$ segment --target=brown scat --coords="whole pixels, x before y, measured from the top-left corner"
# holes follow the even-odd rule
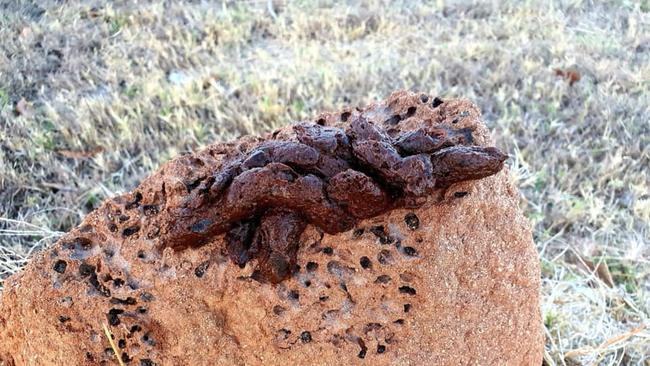
[[[376,183],[373,179],[362,173],[351,169],[349,169],[344,172],[339,173],[331,179],[327,188],[328,197],[347,210],[346,211],[356,218],[366,218],[375,216],[382,212],[386,211],[390,205],[390,197],[383,187]]]
[[[218,196],[222,194],[225,189],[229,186],[232,181],[241,171],[241,167],[237,163],[229,165],[222,170],[218,172],[214,175],[214,181],[209,189],[210,193],[214,196]]]
[[[264,143],[258,148],[254,149],[241,165],[246,170],[253,168],[265,166],[272,162],[279,163],[305,170],[313,170],[319,160],[319,153],[313,148],[303,144],[294,142],[276,141],[269,141]]]
[[[353,220],[346,212],[327,198],[325,192],[325,183],[314,175],[309,174],[302,176],[288,166],[278,163],[272,163],[263,168],[257,168],[243,173],[235,179],[223,200],[223,206],[219,211],[223,212],[222,216],[231,219],[243,219],[263,210],[276,207],[285,208],[299,212],[311,223],[321,228],[328,233],[335,233],[347,230],[353,226]]]
[[[349,139],[343,130],[338,128],[321,126],[317,124],[305,123],[293,125],[293,129],[296,134],[298,140],[302,143],[317,149],[323,153],[329,155],[343,158],[349,160],[351,156]]]
[[[433,173],[436,178],[436,188],[444,188],[449,186],[454,183],[470,180],[479,179],[495,174],[502,170],[504,161],[509,157],[494,147],[460,146],[453,146],[434,153],[431,158],[434,169]]]
[[[230,259],[236,264],[243,268],[251,258],[250,249],[256,229],[259,223],[254,219],[250,220],[245,220],[235,223],[231,229],[228,232],[225,238],[226,240],[226,250]]]
[[[257,149],[251,153],[246,160],[243,161],[241,165],[244,170],[247,170],[258,167],[262,167],[268,164],[271,160],[271,159],[268,153],[265,149]]]
[[[426,197],[433,188],[434,182],[431,175],[432,168],[429,157],[423,154],[404,157],[400,156],[391,139],[381,132],[377,126],[360,118],[352,122],[349,130],[354,136],[352,146],[354,155],[362,165],[368,168],[381,178],[385,185],[396,187],[402,190],[408,201],[413,201],[420,197]]]
[[[288,166],[280,163],[271,163],[262,168],[254,168],[243,172],[234,179],[223,195],[211,204],[191,209],[181,209],[176,220],[161,242],[170,247],[181,248],[200,245],[216,235],[223,233],[229,229],[231,224],[261,214],[268,208],[283,207],[301,212],[310,222],[330,233],[345,231],[352,227],[354,223],[351,217],[341,208],[329,201],[325,194],[324,182],[316,176],[309,174],[302,176]]]
[[[390,142],[390,137],[379,127],[375,126],[375,124],[362,117],[359,117],[353,121],[347,129],[346,133],[352,141],[362,141],[366,140],[375,141]]]
[[[297,213],[293,211],[282,209],[271,209],[264,214],[260,219],[260,224],[256,231],[251,250],[259,259],[255,276],[257,280],[266,281],[273,283],[278,283],[291,275],[296,265],[296,254],[298,250],[299,243],[299,239],[307,224],[305,220]]]
[[[296,262],[297,240],[306,224],[312,224],[330,235],[349,230],[361,219],[370,218],[399,207],[420,207],[437,188],[444,188],[453,183],[485,177],[500,171],[506,156],[494,148],[471,146],[474,142],[471,129],[450,126],[432,125],[430,119],[418,122],[419,113],[414,113],[402,123],[412,126],[402,131],[401,124],[385,127],[367,119],[362,112],[347,115],[346,122],[299,123],[286,132],[270,135],[268,139],[246,139],[212,172],[201,162],[202,176],[191,181],[184,202],[166,212],[172,222],[162,224],[166,228],[159,239],[160,245],[178,249],[202,245],[213,237],[227,232],[226,251],[235,264],[243,266],[252,259],[259,259],[254,278],[275,283],[291,275]],[[269,225],[272,221],[279,227],[273,230]],[[390,135],[385,128],[394,130]]]
[[[361,163],[376,175],[379,176],[386,185],[397,188],[401,188],[404,194],[409,197],[422,197],[427,195],[433,187],[433,182],[431,174],[432,167],[428,156],[416,155],[402,158],[392,146],[385,142],[373,140],[356,142],[352,145],[355,156]]]
[[[429,129],[421,129],[406,132],[400,135],[395,142],[395,146],[401,155],[411,155],[424,153],[426,154],[434,152],[443,148],[458,145],[467,145],[473,142],[472,134],[470,129],[466,128],[455,130],[447,128],[433,128]]]
[[[317,124],[300,123],[292,127],[298,140],[302,143],[318,150],[320,154],[318,161],[313,171],[326,178],[329,178],[341,172],[351,168],[349,163],[351,160],[351,149],[348,137],[343,130],[337,128],[321,126]]]

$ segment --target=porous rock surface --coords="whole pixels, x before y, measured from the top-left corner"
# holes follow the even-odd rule
[[[492,147],[477,107],[464,100],[443,100],[409,92],[396,92],[384,101],[363,108],[323,114],[314,121],[286,127],[261,138],[245,137],[230,144],[217,144],[169,162],[130,193],[109,200],[52,247],[38,254],[24,270],[8,280],[0,302],[0,362],[8,365],[117,364],[116,358],[133,365],[302,365],[306,364],[439,365],[540,365],[543,345],[539,311],[539,267],[528,224],[518,209],[518,192],[501,168],[506,156]],[[102,326],[108,327],[119,354],[114,354]]]

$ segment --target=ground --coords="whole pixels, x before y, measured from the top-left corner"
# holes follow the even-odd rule
[[[650,5],[648,1],[617,1],[606,4],[578,0],[551,3],[530,1],[487,5],[462,2],[356,1],[344,6],[333,1],[315,2],[228,1],[216,3],[182,4],[163,1],[100,3],[81,1],[0,1],[0,281],[21,268],[31,253],[51,243],[103,200],[126,191],[172,156],[215,142],[264,131],[346,105],[364,105],[403,87],[444,97],[467,97],[479,105],[498,145],[511,155],[508,166],[523,195],[521,205],[532,222],[543,269],[542,310],[547,336],[545,363],[549,365],[631,364],[650,365]]]

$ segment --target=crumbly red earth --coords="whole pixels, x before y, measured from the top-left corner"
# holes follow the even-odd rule
[[[504,157],[493,148],[476,106],[466,101],[436,99],[408,92],[396,92],[385,100],[362,109],[350,109],[321,115],[315,122],[285,127],[263,137],[244,137],[232,143],[212,145],[203,150],[174,159],[144,181],[133,192],[108,200],[53,246],[35,255],[23,271],[10,278],[0,300],[0,361],[10,365],[113,364],[116,356],[135,364],[243,365],[336,363],[347,364],[540,364],[542,345],[539,308],[539,266],[527,222],[517,208],[518,192],[503,172],[475,181],[500,169]],[[119,348],[115,356],[103,334],[105,323]]]

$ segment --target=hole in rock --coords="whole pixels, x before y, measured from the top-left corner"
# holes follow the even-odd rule
[[[86,263],[82,263],[79,267],[79,274],[83,277],[85,277],[90,276],[90,275],[95,273],[96,267],[92,265],[90,265]]]
[[[404,253],[408,256],[417,256],[417,254],[418,254],[416,249],[412,247],[408,246],[403,248]]]
[[[196,267],[194,272],[197,277],[199,278],[203,277],[205,273],[209,267],[210,262],[209,261],[205,261],[200,264],[200,265]]]
[[[366,256],[364,256],[360,258],[360,264],[362,268],[367,269],[372,268],[372,263],[370,259]]]
[[[414,213],[409,213],[405,215],[404,220],[407,226],[410,230],[414,230],[418,229],[420,224],[418,216]]]
[[[146,332],[141,338],[142,342],[150,346],[155,346],[156,343],[154,339],[149,332]]]
[[[154,300],[154,296],[151,293],[147,292],[143,292],[140,296],[143,301],[146,302],[150,302]]]
[[[393,261],[392,255],[390,251],[385,249],[380,251],[377,258],[379,263],[383,265],[388,265],[392,263]]]
[[[358,238],[362,236],[364,234],[365,230],[362,228],[358,228],[360,229],[355,229],[353,232],[353,236],[354,238]]]
[[[107,319],[108,323],[112,326],[116,326],[120,324],[120,320],[118,316],[123,313],[125,311],[121,309],[117,309],[113,308],[115,309],[110,309],[108,313],[107,314]]]
[[[417,109],[418,108],[414,106],[407,108],[406,118],[408,118],[412,116],[416,113]]]
[[[63,274],[65,271],[67,267],[67,263],[63,260],[57,260],[54,265],[53,268],[54,271],[58,273]]]
[[[390,125],[397,125],[401,120],[402,119],[400,115],[396,114],[392,116],[387,120],[383,123]]]
[[[136,299],[132,297],[127,297],[126,299],[122,299],[113,297],[113,298],[110,299],[110,303],[112,304],[121,305],[135,305],[136,303]]]
[[[144,205],[142,209],[145,216],[152,216],[158,214],[159,210],[158,206],[156,205]]]
[[[379,240],[381,244],[389,244],[393,242],[393,240],[388,234],[385,229],[383,225],[377,225],[379,226],[374,226],[370,228],[370,230]]]
[[[134,227],[125,228],[122,233],[122,234],[124,237],[128,237],[136,233],[140,230],[140,227],[138,226],[132,226]]]
[[[58,318],[59,322],[63,323],[67,322],[71,320],[71,318],[67,316],[60,315]]]
[[[415,295],[416,295],[416,290],[413,288],[409,286],[402,286],[400,287],[399,288],[399,292],[403,294],[407,294],[412,296]]]
[[[306,266],[307,271],[309,272],[313,272],[317,270],[319,265],[317,264],[319,263],[312,262],[308,262]]]
[[[125,363],[129,363],[132,360],[128,354],[129,353],[123,352],[121,356],[121,360]]]
[[[388,275],[381,275],[376,278],[375,283],[384,284],[385,284],[391,281],[391,277]]]
[[[292,300],[299,300],[300,294],[299,296],[299,292],[295,290],[290,290],[288,294],[288,298]]]
[[[273,312],[274,314],[279,316],[283,314],[286,310],[283,306],[277,305],[276,304],[273,308]]]
[[[125,207],[126,210],[130,210],[139,206],[141,201],[143,197],[141,193],[139,192],[138,191],[135,195],[134,200],[126,204]]]
[[[307,331],[303,331],[300,336],[300,338],[303,343],[307,343],[311,342],[312,338],[311,333]]]

